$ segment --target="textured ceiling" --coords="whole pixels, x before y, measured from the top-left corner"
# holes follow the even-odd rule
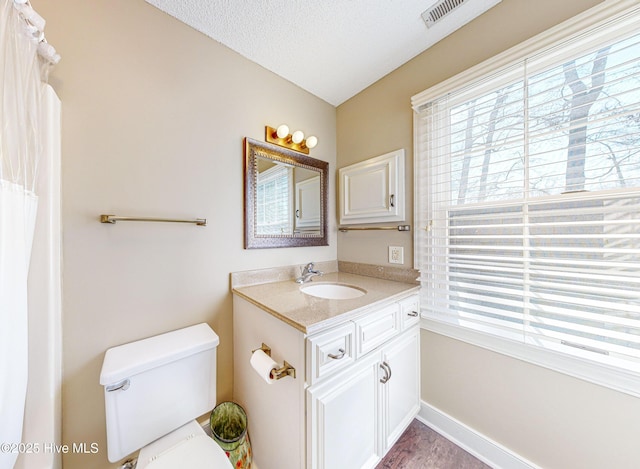
[[[497,3],[502,0],[468,0],[431,28],[427,28],[420,15],[437,0],[146,0],[147,2],[255,62],[335,106],[340,104],[406,62]]]

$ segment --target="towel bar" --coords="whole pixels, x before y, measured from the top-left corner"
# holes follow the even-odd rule
[[[355,231],[383,230],[404,231],[411,231],[410,225],[398,225],[396,226],[385,226],[363,227],[356,227],[342,226],[337,229],[342,232]]]
[[[188,220],[184,219],[157,218],[143,217],[126,217],[111,215],[102,214],[100,217],[100,222],[103,223],[115,224],[117,220],[118,221],[132,221],[155,222],[160,222],[183,223],[190,223],[195,224],[199,226],[206,226],[207,220],[203,219]]]

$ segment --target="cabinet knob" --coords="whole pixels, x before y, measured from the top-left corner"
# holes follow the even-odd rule
[[[341,348],[339,348],[338,351],[340,353],[336,354],[328,354],[327,356],[332,359],[338,360],[343,358],[345,355],[345,349]]]

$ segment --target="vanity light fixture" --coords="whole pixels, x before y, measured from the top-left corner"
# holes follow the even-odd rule
[[[294,142],[292,143],[300,144],[304,139],[304,134],[302,131],[298,130],[292,133],[291,140]]]
[[[282,124],[277,128],[276,132],[276,136],[281,139],[282,139],[286,138],[289,134],[289,128],[286,124]]]
[[[291,133],[289,128],[286,124],[282,124],[276,128],[268,126],[265,127],[265,141],[306,154],[309,154],[309,150],[317,145],[318,141],[317,137],[313,136],[308,136],[305,141],[305,136],[302,131],[298,130]]]

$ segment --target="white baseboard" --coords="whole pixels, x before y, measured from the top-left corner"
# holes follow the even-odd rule
[[[421,400],[421,408],[417,418],[426,425],[494,469],[540,469],[538,466],[466,425],[427,403]]]

